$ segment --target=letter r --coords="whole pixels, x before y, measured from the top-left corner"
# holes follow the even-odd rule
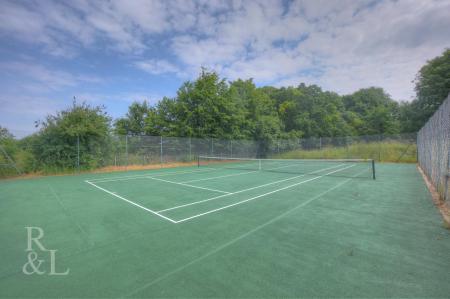
[[[44,237],[44,232],[42,228],[38,227],[25,227],[27,231],[27,237],[28,235],[27,242],[27,251],[31,251],[33,250],[32,246],[32,242],[34,242],[42,251],[46,251],[46,249],[39,240],[40,239]],[[38,235],[34,237],[33,236],[33,230],[38,231]]]

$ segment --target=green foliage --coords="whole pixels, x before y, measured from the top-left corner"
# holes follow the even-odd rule
[[[146,118],[148,118],[151,110],[147,102],[145,101],[141,103],[133,102],[129,107],[126,116],[115,121],[115,130],[117,134],[124,135],[141,135],[145,131],[146,123]]]
[[[265,156],[275,139],[284,138],[333,137],[343,136],[383,134],[387,135],[398,134],[403,127],[400,120],[410,106],[406,104],[399,105],[381,88],[373,87],[359,90],[352,94],[344,96],[331,92],[323,91],[316,85],[308,86],[302,83],[296,87],[279,88],[269,87],[256,87],[252,80],[237,80],[228,83],[214,72],[203,69],[196,81],[185,82],[180,88],[175,98],[165,98],[151,108],[146,104],[132,103],[126,117],[115,122],[116,132],[137,135],[142,134],[186,137],[260,140],[258,152],[260,156]]]
[[[12,133],[10,133],[8,129],[1,126],[0,127],[0,142],[4,141],[5,140],[12,140],[14,137]]]
[[[110,119],[104,111],[104,107],[92,107],[86,103],[78,104],[75,101],[69,109],[59,112],[55,115],[49,115],[44,121],[39,123],[40,128],[40,132],[35,135],[27,141],[31,148],[36,161],[36,167],[47,172],[75,169],[77,166],[78,144],[80,149],[80,168],[91,168],[100,167],[108,156],[107,150],[110,139],[109,135]]]
[[[409,104],[405,103],[401,105],[400,118],[402,126],[402,131],[407,132],[415,132],[419,130],[439,107],[449,94],[450,90],[450,49],[446,49],[442,55],[427,62],[420,70],[415,79],[415,90],[417,95],[416,99]]]
[[[450,49],[447,49],[442,55],[433,59],[421,68],[416,78],[416,84],[415,88],[420,108],[425,110],[424,115],[429,117],[436,111],[450,92]]]
[[[362,89],[352,94],[343,97],[343,101],[346,111],[348,112],[347,117],[356,132],[356,135],[394,134],[399,133],[400,125],[398,119],[398,103],[391,99],[389,95],[380,88],[370,87],[372,88]]]
[[[446,50],[442,55],[428,62],[419,72],[416,79],[417,98],[411,103],[397,103],[381,88],[372,87],[359,90],[349,95],[341,96],[333,92],[323,91],[319,86],[300,84],[296,87],[257,87],[251,79],[228,82],[216,73],[203,69],[196,80],[186,82],[179,88],[176,96],[172,98],[165,97],[153,106],[146,102],[132,102],[125,116],[116,120],[113,127],[115,133],[123,135],[153,135],[208,138],[259,140],[258,155],[265,157],[276,139],[290,139],[316,137],[331,137],[380,134],[389,135],[405,132],[416,132],[436,110],[450,92],[450,50]],[[110,164],[114,153],[124,146],[110,135],[111,120],[102,107],[92,107],[84,103],[78,104],[74,102],[71,107],[54,115],[50,115],[42,122],[38,123],[40,132],[17,141],[7,129],[0,127],[0,144],[25,172],[43,171],[47,172],[72,171],[77,167],[78,145],[80,150],[80,169],[90,169]],[[374,146],[393,149],[392,158],[401,150],[394,143],[376,145],[352,145],[356,157],[364,157],[364,152],[371,153]],[[342,149],[335,148],[314,152],[302,152],[299,157],[316,157],[321,154],[329,158],[342,157]]]
[[[297,150],[284,153],[277,156],[277,158],[294,159],[343,159],[350,158],[373,159],[382,162],[391,162],[416,163],[417,148],[415,144],[396,141],[384,141],[382,142],[373,142],[367,143],[363,142],[355,143],[346,147],[347,146],[335,147],[326,147],[322,149],[310,150]]]
[[[15,140],[13,134],[10,133],[7,128],[0,126],[0,148],[1,146],[0,153],[0,177],[4,177],[13,175],[17,175],[17,172],[11,164],[10,158],[14,160],[16,155],[20,152],[20,148],[18,146],[17,140]]]
[[[230,90],[231,98],[235,100],[237,108],[237,122],[243,130],[240,135],[242,137],[260,141],[260,146],[259,151],[260,155],[264,155],[267,151],[269,146],[273,139],[279,137],[281,130],[281,124],[276,109],[274,109],[275,102],[266,94],[261,90],[256,88],[252,80],[238,80],[231,83]]]
[[[362,89],[350,95],[342,97],[335,93],[323,91],[316,85],[309,86],[302,84],[296,87],[281,88],[267,87],[257,88],[252,80],[238,80],[227,83],[215,73],[202,69],[200,76],[193,82],[185,82],[179,89],[175,98],[164,98],[152,108],[146,103],[132,103],[126,116],[115,122],[115,129],[117,133],[136,135],[144,134],[170,136],[186,136],[202,138],[225,138],[262,140],[260,152],[264,153],[272,139],[287,137],[342,136],[367,134],[395,134],[399,132],[399,106],[380,88]]]
[[[220,79],[216,73],[207,71],[203,68],[200,77],[194,82],[187,82],[178,90],[176,103],[175,114],[176,120],[179,124],[178,132],[180,136],[205,137],[231,137],[234,123],[234,104],[227,99],[228,86],[225,81]]]
[[[302,83],[296,88],[291,87],[276,89],[264,89],[268,94],[276,100],[279,116],[283,124],[284,131],[293,135],[305,137],[320,136],[338,136],[351,135],[351,127],[348,125],[343,117],[343,106],[342,99],[336,93],[328,92],[324,92],[316,85],[307,86]]]

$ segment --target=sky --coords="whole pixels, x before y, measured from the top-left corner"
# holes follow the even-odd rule
[[[157,1],[135,0],[101,1],[78,0],[66,1],[0,1],[0,125],[7,128],[19,137],[35,131],[34,122],[71,105],[74,98],[95,105],[105,105],[109,114],[114,118],[123,116],[132,102],[146,100],[153,104],[165,96],[172,97],[183,82],[196,79],[202,66],[214,71],[228,80],[253,78],[257,86],[296,86],[301,83],[316,84],[325,90],[346,94],[371,86],[383,87],[396,101],[410,101],[414,96],[414,79],[421,66],[450,47],[450,1],[417,0],[383,1],[330,0],[298,1],[223,1],[215,0],[193,1]]]

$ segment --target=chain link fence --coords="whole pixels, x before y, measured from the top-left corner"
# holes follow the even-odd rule
[[[267,140],[263,141],[247,140],[230,140],[211,138],[169,137],[161,136],[123,136],[111,135],[104,137],[94,136],[86,137],[72,136],[66,138],[63,144],[58,143],[54,140],[38,139],[22,144],[19,152],[10,154],[16,162],[17,168],[24,173],[42,172],[49,173],[73,172],[103,168],[107,170],[123,170],[195,164],[198,155],[207,156],[245,158],[266,158],[325,159],[359,158],[393,162],[416,162],[416,134],[410,134],[385,136],[383,135],[367,136],[333,137]],[[9,176],[17,174],[14,169],[9,169]],[[5,176],[0,164],[0,177]]]
[[[416,133],[411,134],[385,135],[352,136],[342,137],[323,137],[300,139],[285,139],[277,140],[271,144],[268,155],[269,157],[290,158],[335,159],[372,159],[381,162],[405,162],[412,163],[416,162],[417,153],[416,152]]]
[[[420,166],[431,182],[435,187],[442,198],[448,203],[449,197],[450,146],[450,94],[440,107],[419,132],[417,137],[418,155],[418,161]]]

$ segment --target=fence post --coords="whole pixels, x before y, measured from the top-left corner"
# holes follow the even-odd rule
[[[160,139],[160,162],[162,168],[163,160],[163,138],[161,134]]]
[[[381,162],[381,158],[382,144],[381,145],[382,138],[382,134],[380,134],[378,138],[379,140],[379,155],[378,159],[380,163]]]
[[[323,149],[322,148],[322,139],[323,138],[319,137],[319,150]]]
[[[125,170],[127,170],[128,166],[128,135],[124,136],[126,137],[125,140],[125,155],[126,159]]]
[[[344,140],[345,140],[346,156],[346,158],[351,158],[349,155],[349,146],[347,137],[346,136]]]
[[[446,175],[445,176],[445,180],[444,192],[444,196],[443,196],[445,203],[447,203],[448,206],[450,206],[449,200],[448,195],[449,197],[449,191],[450,169],[450,150],[448,154],[447,168],[448,170]]]
[[[77,171],[80,172],[80,150],[79,139],[79,135],[77,135]]]
[[[233,157],[233,141],[234,140],[230,139],[230,157]]]
[[[376,174],[375,169],[375,162],[372,158],[372,172],[373,180],[377,179],[376,178],[376,175],[375,172]]]
[[[191,137],[189,137],[189,160],[191,163],[192,159],[192,150],[191,141]]]

